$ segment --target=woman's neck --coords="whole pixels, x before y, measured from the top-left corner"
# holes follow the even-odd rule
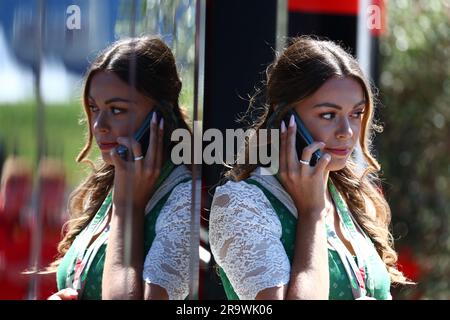
[[[334,206],[332,198],[330,193],[328,187],[329,171],[327,169],[324,174],[325,195],[325,197],[327,205],[327,211]]]

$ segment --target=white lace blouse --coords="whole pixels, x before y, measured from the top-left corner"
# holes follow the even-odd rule
[[[290,270],[290,263],[281,241],[282,229],[279,219],[271,204],[262,191],[256,186],[243,181],[239,182],[230,181],[216,189],[211,209],[209,227],[209,236],[211,249],[216,261],[225,272],[239,298],[243,300],[255,299],[256,295],[263,289],[282,286],[289,282]]]
[[[162,209],[157,219],[155,229],[156,236],[146,257],[144,265],[143,277],[146,282],[156,284],[164,288],[167,292],[170,300],[182,300],[189,294],[189,280],[190,234],[191,200],[192,196],[191,191],[191,180],[180,184],[175,187]]]

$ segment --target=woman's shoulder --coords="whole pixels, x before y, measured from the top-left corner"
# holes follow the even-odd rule
[[[210,223],[216,221],[227,221],[233,224],[239,224],[246,223],[253,224],[274,225],[278,226],[279,222],[276,214],[270,202],[262,191],[258,186],[242,181],[229,181],[216,189],[211,207],[210,219]]]
[[[209,218],[209,238],[213,254],[217,256],[222,254],[222,247],[234,252],[242,250],[244,244],[249,244],[247,249],[251,247],[256,243],[263,242],[266,246],[268,239],[280,239],[282,234],[282,226],[280,220],[270,202],[258,186],[242,181],[237,182],[233,181],[229,181],[223,185],[217,187],[211,207]]]
[[[171,195],[171,196],[175,194],[181,193],[182,195],[187,196],[191,194],[192,192],[192,180],[188,180],[188,181],[181,182],[173,188]]]
[[[180,183],[173,188],[168,197],[162,208],[157,220],[157,228],[163,225],[177,221],[179,222],[184,221],[189,221],[191,215],[192,189],[192,185],[191,181],[186,181]]]
[[[192,197],[192,180],[186,180],[188,181],[184,181],[180,182],[174,186],[171,187],[171,189],[166,190],[168,197],[167,195],[167,200],[164,206],[176,205],[181,203],[190,202]]]
[[[176,185],[172,190],[170,194],[166,203],[166,206],[172,207],[174,206],[179,208],[188,206],[190,207],[192,199],[192,181],[190,180],[188,181],[182,182]]]
[[[212,206],[212,210],[218,207],[226,208],[228,207],[233,208],[238,207],[240,208],[245,207],[254,210],[258,210],[263,212],[272,207],[269,201],[261,189],[256,185],[248,183],[244,180],[239,181],[227,181],[224,185],[217,187],[213,199]]]
[[[217,187],[214,196],[215,199],[222,196],[227,195],[230,200],[236,198],[241,199],[247,197],[265,197],[259,188],[255,185],[247,183],[245,180],[237,181],[233,181],[229,180],[223,185]]]

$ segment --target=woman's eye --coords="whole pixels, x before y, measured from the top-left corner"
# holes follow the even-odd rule
[[[353,112],[352,117],[357,118],[361,118],[364,113],[364,111],[358,111],[354,113]]]
[[[98,111],[98,107],[97,107],[93,105],[89,105],[88,108],[89,108],[91,112],[96,113],[94,112]]]
[[[319,115],[321,116],[320,117],[326,120],[330,120],[334,118],[335,116],[335,114],[333,113],[323,113]]]
[[[114,107],[111,107],[111,110],[112,114],[116,115],[119,114],[123,113],[124,111],[123,109]]]

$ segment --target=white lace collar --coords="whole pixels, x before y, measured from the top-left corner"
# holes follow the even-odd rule
[[[251,178],[261,184],[277,198],[281,201],[295,218],[299,217],[297,211],[295,204],[290,196],[285,190],[278,180],[274,175],[270,174],[268,170],[262,167],[258,167],[250,174]]]
[[[191,173],[185,165],[180,165],[175,167],[169,175],[155,192],[147,204],[145,210],[145,214],[149,213],[158,202],[162,198],[171,190],[182,181],[186,179],[191,177]]]

